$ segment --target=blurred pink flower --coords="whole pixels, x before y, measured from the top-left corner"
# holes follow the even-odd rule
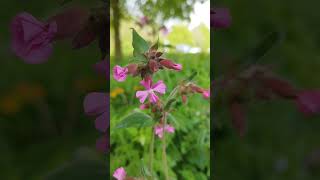
[[[92,116],[96,116],[95,125],[96,129],[97,129],[102,132],[106,132],[108,127],[109,127],[109,119],[108,121],[109,113],[109,104],[108,106],[109,100],[109,96],[107,93],[93,92],[87,95],[84,100],[84,110],[87,115]]]
[[[99,151],[106,152],[109,148],[109,135],[107,132],[110,123],[109,118],[109,96],[107,93],[93,92],[87,95],[84,100],[84,110],[87,115],[92,116],[96,116],[95,123],[95,128],[101,132],[104,133],[104,136],[100,138],[96,141],[96,147]]]
[[[181,64],[177,64],[172,61],[168,59],[164,59],[160,61],[160,64],[165,67],[169,69],[172,69],[178,71],[182,70],[182,66]]]
[[[27,63],[36,64],[45,62],[52,53],[53,48],[51,43],[52,43],[54,36],[57,31],[57,25],[55,21],[48,23],[44,23],[35,19],[30,13],[23,12],[14,17],[10,24],[11,38],[11,48],[16,55],[21,58]]]
[[[308,91],[304,91],[297,93],[297,97],[295,100],[299,110],[300,111],[306,115],[308,116],[316,114],[320,114],[320,90],[306,90]]]
[[[160,124],[160,125],[155,126],[154,133],[160,138],[164,137],[163,136],[164,131],[168,132],[169,133],[174,133],[175,129],[174,127],[169,125],[170,124],[165,125],[165,128],[162,127],[164,126]]]
[[[120,82],[125,81],[126,78],[128,73],[128,68],[126,67],[122,68],[121,66],[117,65],[113,68],[113,75],[114,79]]]
[[[138,107],[142,110],[150,108],[149,107],[149,105],[147,104],[142,104]]]
[[[144,102],[148,96],[151,103],[155,103],[159,100],[158,96],[154,93],[157,92],[160,94],[164,94],[166,90],[166,85],[162,82],[164,81],[160,80],[155,84],[152,85],[152,81],[151,78],[146,78],[139,83],[144,86],[146,90],[144,91],[137,91],[136,93],[136,97],[139,98],[140,102],[140,103],[144,103]]]
[[[121,168],[116,169],[113,175],[113,177],[117,179],[118,180],[125,180],[126,176],[126,172],[123,167],[119,167]]]
[[[146,16],[144,16],[140,18],[139,24],[142,26],[143,26],[149,23],[149,18]]]
[[[211,16],[211,27],[218,29],[227,28],[230,26],[231,26],[232,17],[231,16],[228,8],[214,8],[210,10]]]
[[[210,98],[210,88],[209,90],[205,90],[202,92],[203,98],[208,99]]]
[[[160,30],[164,36],[168,35],[169,33],[169,31],[167,27],[166,26],[162,26],[160,29]]]

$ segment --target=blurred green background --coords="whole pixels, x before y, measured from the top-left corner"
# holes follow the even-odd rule
[[[1,25],[0,34],[0,74],[1,78],[0,87],[0,179],[5,180],[31,180],[44,179],[50,174],[49,179],[88,179],[88,175],[92,179],[103,179],[107,176],[106,159],[104,155],[96,151],[95,142],[101,135],[94,127],[94,120],[83,114],[83,99],[88,92],[97,91],[105,91],[106,81],[94,72],[92,65],[100,60],[100,53],[96,42],[88,47],[80,50],[72,50],[70,40],[54,43],[54,53],[46,63],[37,65],[26,64],[12,53],[9,47],[10,43],[9,24],[12,18],[20,12],[25,11],[31,14],[38,19],[44,21],[48,17],[66,8],[76,5],[81,5],[88,8],[99,5],[100,1],[75,1],[62,6],[55,0],[44,1],[32,0],[12,0],[3,2],[0,20]]]
[[[161,46],[159,50],[164,52],[163,56],[183,65],[183,70],[179,72],[168,70],[162,70],[156,73],[153,79],[154,81],[163,80],[167,87],[167,93],[162,98],[166,98],[179,81],[191,75],[192,70],[196,70],[198,73],[194,80],[200,87],[209,88],[210,80],[210,61],[209,46],[210,42],[209,25],[209,1],[180,1],[176,3],[173,1],[148,1],[144,4],[139,4],[140,1],[128,0],[121,3],[121,13],[124,15],[119,29],[121,44],[121,58],[117,58],[115,40],[115,27],[111,25],[111,68],[117,64],[121,66],[127,65],[132,58],[132,32],[130,28],[134,28],[147,40],[154,43],[159,36]],[[170,177],[173,179],[204,180],[210,178],[210,109],[210,102],[203,99],[201,95],[196,94],[189,97],[186,105],[177,106],[175,112],[172,112],[173,118],[169,118],[169,123],[174,125],[176,129],[175,134],[167,134],[168,144],[167,151]],[[125,82],[118,82],[113,79],[111,74],[110,98],[111,96],[111,122],[110,129],[111,146],[110,159],[110,173],[112,174],[116,168],[124,167],[128,176],[135,177],[141,177],[141,167],[149,165],[149,146],[151,139],[151,128],[140,128],[116,129],[115,126],[126,116],[134,110],[139,108],[140,103],[135,96],[136,90],[141,90],[144,88],[139,84],[141,78],[128,76]],[[163,174],[161,151],[161,143],[158,137],[155,141],[155,148],[154,173],[156,173],[157,179],[164,179]],[[142,27],[137,24],[142,16],[149,17],[150,23]],[[199,17],[198,10],[207,11],[207,22],[203,16],[203,21],[195,22]],[[177,13],[186,5],[184,17],[180,17],[180,13],[167,16],[175,8]],[[158,29],[164,25],[168,28],[168,33],[164,33]],[[115,20],[114,19],[113,8],[111,14],[111,20]],[[197,17],[190,17],[194,11]],[[152,2],[156,4],[148,4]],[[191,26],[194,22],[195,26]],[[169,16],[166,18],[160,17]],[[188,9],[190,5],[191,10]]]
[[[213,147],[215,151],[214,157],[213,178],[218,179],[229,180],[233,179],[254,180],[258,179],[263,180],[315,180],[320,178],[320,173],[319,159],[313,158],[317,162],[312,169],[307,166],[306,160],[312,152],[320,148],[319,138],[320,116],[307,118],[297,111],[294,102],[278,100],[264,103],[256,102],[247,107],[247,133],[244,138],[240,138],[231,127],[231,120],[225,106],[216,106],[215,125],[214,133],[215,141]],[[273,48],[267,55],[260,60],[261,64],[273,65],[276,73],[292,82],[298,87],[316,89],[320,87],[319,74],[320,62],[319,49],[320,31],[318,10],[319,2],[315,0],[297,1],[284,0],[280,1],[275,0],[261,1],[246,0],[240,1],[233,1],[217,0],[210,6],[230,8],[233,21],[230,28],[213,32],[214,36],[214,68],[215,78],[227,70],[222,68],[227,62],[244,54],[270,32],[276,30],[285,34],[284,40]]]

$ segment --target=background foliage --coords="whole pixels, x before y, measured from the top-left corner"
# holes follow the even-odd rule
[[[314,150],[319,149],[319,138],[320,117],[307,118],[298,112],[293,102],[279,100],[265,103],[254,103],[247,107],[248,132],[244,138],[240,139],[231,127],[231,121],[225,106],[216,106],[215,112],[220,112],[216,115],[215,128],[215,137],[214,172],[213,176],[217,179],[259,179],[266,180],[319,179],[319,165],[313,169],[306,167],[306,160]],[[216,78],[223,72],[222,68],[231,60],[240,56],[262,39],[267,34],[272,31],[278,30],[286,35],[281,44],[276,45],[271,52],[261,59],[261,64],[272,65],[275,72],[302,88],[319,88],[318,68],[320,68],[319,49],[319,16],[314,13],[319,2],[314,0],[309,0],[302,2],[285,0],[281,1],[272,0],[268,1],[254,1],[250,0],[238,1],[228,1],[220,0],[215,2],[215,6],[222,6],[230,8],[233,20],[232,26],[228,29],[214,32],[214,73]]]

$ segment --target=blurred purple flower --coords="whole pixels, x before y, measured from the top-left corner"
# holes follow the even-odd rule
[[[296,103],[298,107],[299,111],[300,111],[306,115],[308,116],[316,114],[320,114],[320,90],[307,90],[300,92],[297,94]]]
[[[211,27],[215,28],[216,29],[220,29],[227,28],[231,26],[232,18],[231,16],[228,8],[214,8],[210,10],[211,22]]]
[[[168,35],[169,33],[169,31],[166,26],[163,25],[160,29],[160,30],[164,36]]]
[[[107,135],[107,130],[110,124],[109,115],[110,114],[108,104],[109,106],[109,96],[107,93],[93,92],[87,95],[84,100],[84,110],[87,115],[96,117],[95,122],[95,128],[101,132],[106,133]],[[99,139],[97,141],[96,147],[100,150],[108,149],[108,136],[106,136]]]
[[[11,37],[11,48],[16,55],[21,58],[27,63],[36,64],[45,62],[52,53],[52,42],[56,32],[57,32],[57,25],[55,21],[49,22],[51,23],[46,23],[39,21],[30,14],[25,12],[22,12],[13,18],[10,25]]]

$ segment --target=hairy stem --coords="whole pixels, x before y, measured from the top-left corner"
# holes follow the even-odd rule
[[[166,122],[167,124],[166,112],[164,112],[163,121],[164,119],[163,126],[163,135],[162,150],[163,167],[164,171],[165,177],[166,180],[169,180],[168,169],[167,160],[166,151],[166,147],[165,128]]]
[[[151,137],[152,137],[150,145],[150,164],[149,168],[151,173],[151,180],[153,176],[153,166],[154,152],[154,140],[155,136],[153,131],[153,127],[152,126],[151,133]]]

